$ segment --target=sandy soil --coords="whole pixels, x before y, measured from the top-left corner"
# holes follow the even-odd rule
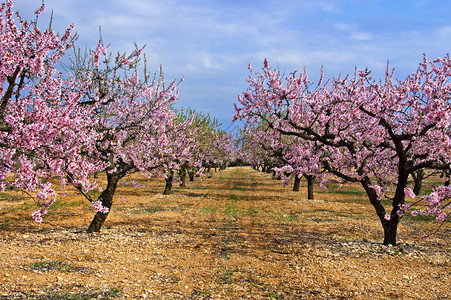
[[[382,228],[364,194],[357,186],[344,187],[341,192],[326,192],[317,188],[314,201],[305,199],[307,193],[304,180],[300,192],[295,192],[270,176],[241,166],[215,173],[201,184],[198,177],[185,188],[175,188],[173,195],[163,196],[164,183],[156,178],[151,180],[135,175],[126,178],[119,187],[113,208],[102,231],[95,234],[84,233],[94,214],[86,201],[73,190],[59,191],[59,201],[40,225],[31,222],[32,201],[17,192],[0,194],[0,299],[447,299],[451,297],[450,281],[451,277],[449,223],[427,241],[420,241],[419,236],[436,228],[433,222],[404,218],[399,227],[399,246],[381,246]]]

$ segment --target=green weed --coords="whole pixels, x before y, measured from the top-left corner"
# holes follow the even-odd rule
[[[234,200],[226,206],[225,214],[231,216],[235,219],[239,218],[238,217],[239,212],[236,206],[236,200]]]
[[[66,202],[56,201],[56,202],[52,204],[49,208],[49,209],[53,209],[69,207],[73,207],[86,204],[85,203],[85,202],[80,201],[70,202]]]
[[[203,207],[199,208],[200,213],[205,214],[215,214],[217,212],[217,208],[209,206],[205,207]]]
[[[298,222],[298,218],[297,214],[289,212],[288,213],[280,211],[266,211],[266,212],[270,218],[271,218],[278,222]]]
[[[73,268],[68,264],[64,262],[58,261],[43,261],[41,262],[36,262],[32,263],[29,267],[30,270],[35,271],[43,272],[47,272],[51,270],[64,271],[64,272],[69,271]]]
[[[232,284],[232,281],[233,271],[229,270],[224,270],[222,273],[222,278],[221,282],[224,284]]]
[[[0,200],[11,202],[23,200],[25,199],[25,197],[17,195],[9,194],[11,193],[0,192]]]
[[[256,216],[258,214],[258,210],[255,209],[255,208],[251,208],[247,210],[246,213],[248,215],[252,217]]]
[[[103,292],[79,293],[66,293],[50,292],[50,294],[46,295],[45,294],[45,299],[55,300],[59,299],[64,300],[83,300],[100,299],[104,299],[104,300],[117,298],[121,296],[121,290],[116,288]]]

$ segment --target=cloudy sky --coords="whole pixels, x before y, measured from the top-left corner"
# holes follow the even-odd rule
[[[233,106],[238,94],[246,89],[247,65],[251,62],[255,71],[260,69],[266,56],[272,66],[277,66],[288,73],[306,67],[311,80],[316,81],[322,64],[327,78],[353,72],[355,67],[372,69],[377,78],[381,78],[388,60],[396,70],[396,76],[401,78],[415,71],[424,53],[431,59],[445,56],[451,50],[451,0],[292,0],[49,0],[45,0],[46,13],[40,22],[42,26],[48,25],[49,13],[53,9],[53,30],[61,32],[70,24],[74,24],[79,35],[78,46],[95,48],[99,37],[99,26],[101,26],[103,40],[111,45],[111,51],[130,51],[135,43],[146,46],[145,50],[152,71],[162,65],[167,79],[186,78],[180,87],[180,106],[189,107],[216,117],[222,124],[223,129],[233,131],[238,125],[231,122],[234,112]],[[40,6],[41,0],[14,0],[14,4],[24,17],[31,18],[35,9]]]

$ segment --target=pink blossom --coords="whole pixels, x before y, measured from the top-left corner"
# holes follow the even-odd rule
[[[405,187],[404,192],[408,198],[413,199],[416,197],[416,196],[412,189],[408,188],[406,188]]]
[[[36,211],[32,213],[32,217],[36,223],[42,223],[41,211],[40,213],[40,211]]]
[[[377,194],[379,199],[380,199],[382,195],[381,196],[382,192],[382,187],[378,185],[372,185],[372,188],[376,191],[376,195]]]
[[[437,222],[442,222],[446,220],[447,216],[447,214],[445,213],[441,213],[436,219]]]
[[[93,202],[92,201],[91,205],[96,211],[101,213],[105,214],[109,212],[109,210],[108,208],[103,206],[100,200],[98,200]]]

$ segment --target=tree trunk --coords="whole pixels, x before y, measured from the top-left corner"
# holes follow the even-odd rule
[[[187,169],[186,165],[185,165],[181,167],[180,176],[180,181],[181,179],[180,186],[181,187],[186,187],[186,173],[187,173],[186,169]]]
[[[111,174],[107,172],[107,186],[105,190],[101,194],[98,199],[102,204],[103,206],[109,208],[108,213],[97,212],[87,230],[88,233],[99,232],[101,229],[111,209],[113,202],[113,198],[118,182],[123,176],[115,173]]]
[[[313,200],[314,198],[314,181],[315,177],[312,175],[303,175],[306,177],[308,184],[308,198],[309,200]]]
[[[398,207],[397,201],[393,200],[393,208],[390,216],[390,220],[386,220],[385,217],[386,213],[385,209],[378,198],[377,194],[373,187],[370,187],[370,181],[368,178],[364,178],[360,183],[361,183],[366,192],[371,204],[372,204],[376,211],[376,213],[380,220],[384,231],[384,237],[383,244],[396,246],[397,227],[399,223],[399,217],[396,212],[398,211],[394,207]],[[405,181],[407,184],[407,179]]]
[[[424,171],[425,170],[421,169],[411,174],[414,180],[414,185],[413,192],[416,194],[414,195],[419,195],[421,191],[422,183],[422,181],[424,177]]]
[[[383,244],[386,245],[396,245],[397,228],[399,223],[399,218],[397,214],[393,215],[390,220],[384,220],[386,219],[381,220],[384,231],[384,239]]]
[[[295,176],[294,184],[293,187],[293,191],[299,191],[300,186],[301,178],[297,176]]]
[[[189,177],[189,181],[194,181],[195,173],[195,171],[189,171],[188,173]]]
[[[173,174],[172,172],[167,176],[169,177],[165,178],[166,184],[165,189],[163,193],[164,195],[168,195],[172,193],[172,186],[173,178]]]
[[[451,174],[450,174],[451,172],[447,170],[448,171],[444,171],[441,176],[442,177],[440,178],[445,177],[444,187],[445,186],[449,186],[450,184]]]

